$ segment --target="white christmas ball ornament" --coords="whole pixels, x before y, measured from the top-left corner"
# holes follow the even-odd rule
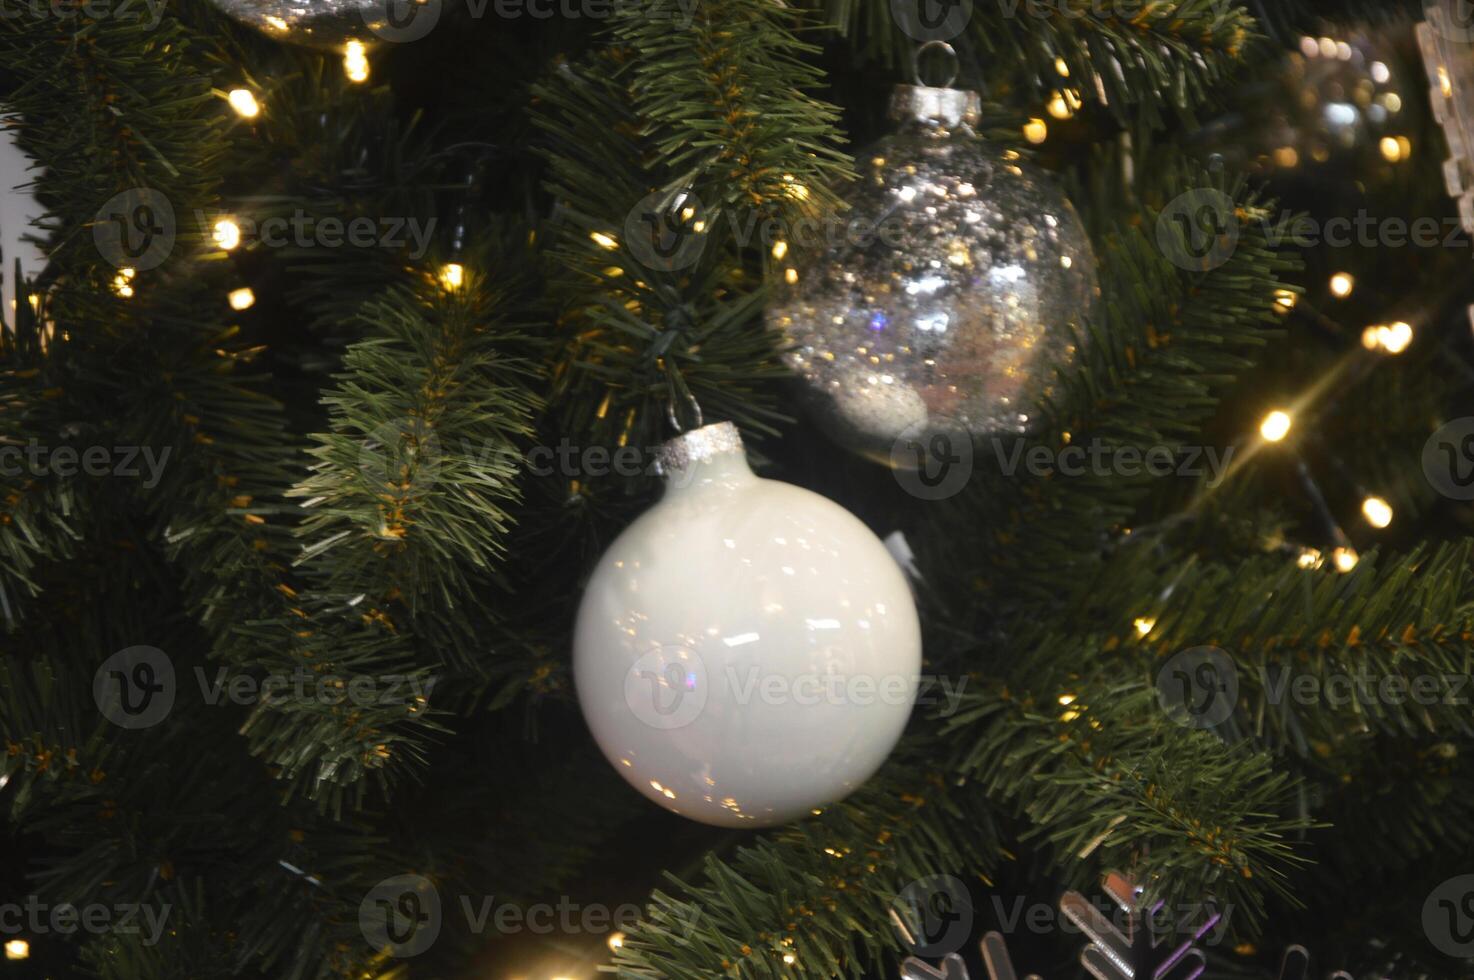
[[[751,473],[736,427],[724,422],[685,434],[661,448],[666,495],[616,539],[593,573],[579,610],[574,643],[574,678],[583,714],[603,752],[631,784],[661,806],[702,823],[759,828],[798,818],[855,790],[884,762],[909,719],[920,668],[920,628],[914,602],[901,570],[879,540],[855,517],[823,496]]]

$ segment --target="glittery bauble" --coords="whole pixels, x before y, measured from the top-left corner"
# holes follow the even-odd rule
[[[619,535],[598,563],[581,600],[573,640],[573,674],[581,710],[598,745],[621,776],[654,803],[690,819],[721,826],[761,828],[800,818],[853,792],[885,761],[911,716],[921,662],[920,626],[912,594],[901,568],[876,536],[852,514],[817,493],[751,473],[735,426],[725,422],[695,430],[662,447],[658,458],[667,484],[664,497]]]
[[[896,451],[898,443],[930,432],[969,433],[973,438],[1028,432],[1036,423],[1041,402],[1048,397],[1054,372],[1074,355],[1096,290],[1093,253],[1075,208],[1048,175],[974,133],[979,101],[975,92],[901,85],[892,106],[902,128],[857,156],[863,173],[828,241],[792,241],[776,252],[789,260],[767,318],[791,342],[789,362],[807,385],[819,424],[846,447],[892,465],[915,465],[915,455]]]
[[[306,46],[341,50],[350,40],[369,44],[380,40],[395,42],[414,41],[428,34],[440,17],[442,0],[210,0],[215,6],[235,19],[275,38]]]
[[[1410,99],[1417,96],[1401,76],[1398,52],[1389,40],[1370,31],[1328,27],[1322,36],[1301,36],[1266,73],[1238,88],[1237,109],[1205,126],[1200,135],[1201,144],[1231,167],[1276,180],[1282,184],[1303,177],[1323,189],[1328,169],[1359,182],[1395,174],[1397,167],[1406,167],[1413,146],[1406,135],[1413,121],[1405,118]]]

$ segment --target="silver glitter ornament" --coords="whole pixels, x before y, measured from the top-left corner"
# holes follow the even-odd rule
[[[1041,401],[1048,397],[1055,368],[1068,362],[1085,336],[1084,321],[1096,292],[1094,257],[1081,221],[1068,199],[1047,174],[975,134],[981,104],[977,92],[905,84],[897,88],[891,110],[901,127],[856,157],[863,174],[847,200],[843,232],[816,243],[784,242],[773,254],[788,260],[766,318],[792,342],[787,358],[813,398],[815,419],[842,445],[889,465],[914,469],[923,459],[905,448],[938,433],[975,438],[1027,432],[1036,424]]]
[[[438,20],[441,10],[441,0],[211,0],[212,4],[239,22],[255,28],[268,36],[300,45],[342,51],[351,40],[370,45],[379,41],[403,42],[416,40],[428,34]]]

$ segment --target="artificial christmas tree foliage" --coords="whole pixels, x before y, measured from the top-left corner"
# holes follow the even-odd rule
[[[1429,89],[1417,92],[1420,8],[1363,0],[911,5],[877,0],[332,6],[354,24],[326,50],[247,25],[208,0],[19,7],[0,15],[0,108],[26,172],[1,174],[37,238],[34,293],[0,329],[0,800],[10,861],[0,861],[0,975],[108,978],[632,978],[890,977],[912,973],[1277,977],[1291,947],[1315,953],[1284,976],[1432,977],[1469,973],[1474,806],[1467,679],[1473,672],[1469,256],[1459,230],[1459,86],[1474,58],[1459,5],[1438,0],[1421,31]],[[901,127],[883,119],[888,91],[937,40],[956,51],[958,87]],[[1261,83],[1314,47],[1315,103],[1265,113]],[[1170,909],[1188,931],[1144,937],[1098,898],[1103,880],[1133,881],[1128,911]],[[898,396],[813,404],[818,373],[843,369]],[[713,438],[697,416],[719,421],[725,453],[673,470],[658,447]],[[1322,181],[1315,147],[1349,108],[1365,123]],[[1285,118],[1298,161],[1224,125]],[[992,421],[939,446],[915,422],[975,418]],[[834,416],[884,425],[832,442]],[[906,573],[878,539],[908,542]],[[914,223],[886,241],[886,216]]]

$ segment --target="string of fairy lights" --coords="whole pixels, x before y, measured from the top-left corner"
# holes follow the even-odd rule
[[[1307,462],[1297,454],[1295,461],[1297,476],[1331,543],[1331,563],[1338,572],[1347,573],[1357,566],[1359,555],[1334,515]],[[1415,330],[1406,320],[1367,325],[1360,334],[1362,356],[1394,357],[1403,353],[1412,345]],[[1314,389],[1301,406],[1295,408],[1277,407],[1268,411],[1259,422],[1259,436],[1266,444],[1283,442],[1294,427],[1296,413],[1305,411],[1316,394],[1324,390],[1339,395],[1345,388],[1321,385]],[[1361,517],[1374,531],[1390,527],[1395,515],[1394,508],[1384,496],[1364,489],[1359,487]],[[1356,280],[1350,272],[1338,271],[1329,276],[1327,290],[1334,301],[1347,301],[1355,292]],[[1295,559],[1301,568],[1320,568],[1326,558],[1320,549],[1306,546],[1299,549]],[[1276,292],[1275,309],[1287,316],[1299,306],[1298,294],[1286,288]],[[1344,372],[1338,368],[1329,373],[1339,378]],[[1355,358],[1360,352],[1348,351],[1347,358]]]
[[[230,253],[241,247],[245,238],[239,221],[235,216],[227,215],[216,218],[211,229],[211,240],[220,251]],[[255,120],[263,111],[262,100],[248,87],[236,87],[222,94],[229,107],[243,120]],[[351,41],[345,46],[344,67],[346,76],[355,83],[367,82],[370,72],[366,48],[361,42]],[[134,297],[137,268],[125,266],[118,269],[110,281],[111,289],[119,298],[128,299]],[[460,263],[446,263],[436,272],[436,280],[448,291],[456,291],[464,285],[467,273]],[[241,312],[252,308],[256,301],[255,292],[248,286],[239,286],[228,290],[226,298],[231,311]]]

